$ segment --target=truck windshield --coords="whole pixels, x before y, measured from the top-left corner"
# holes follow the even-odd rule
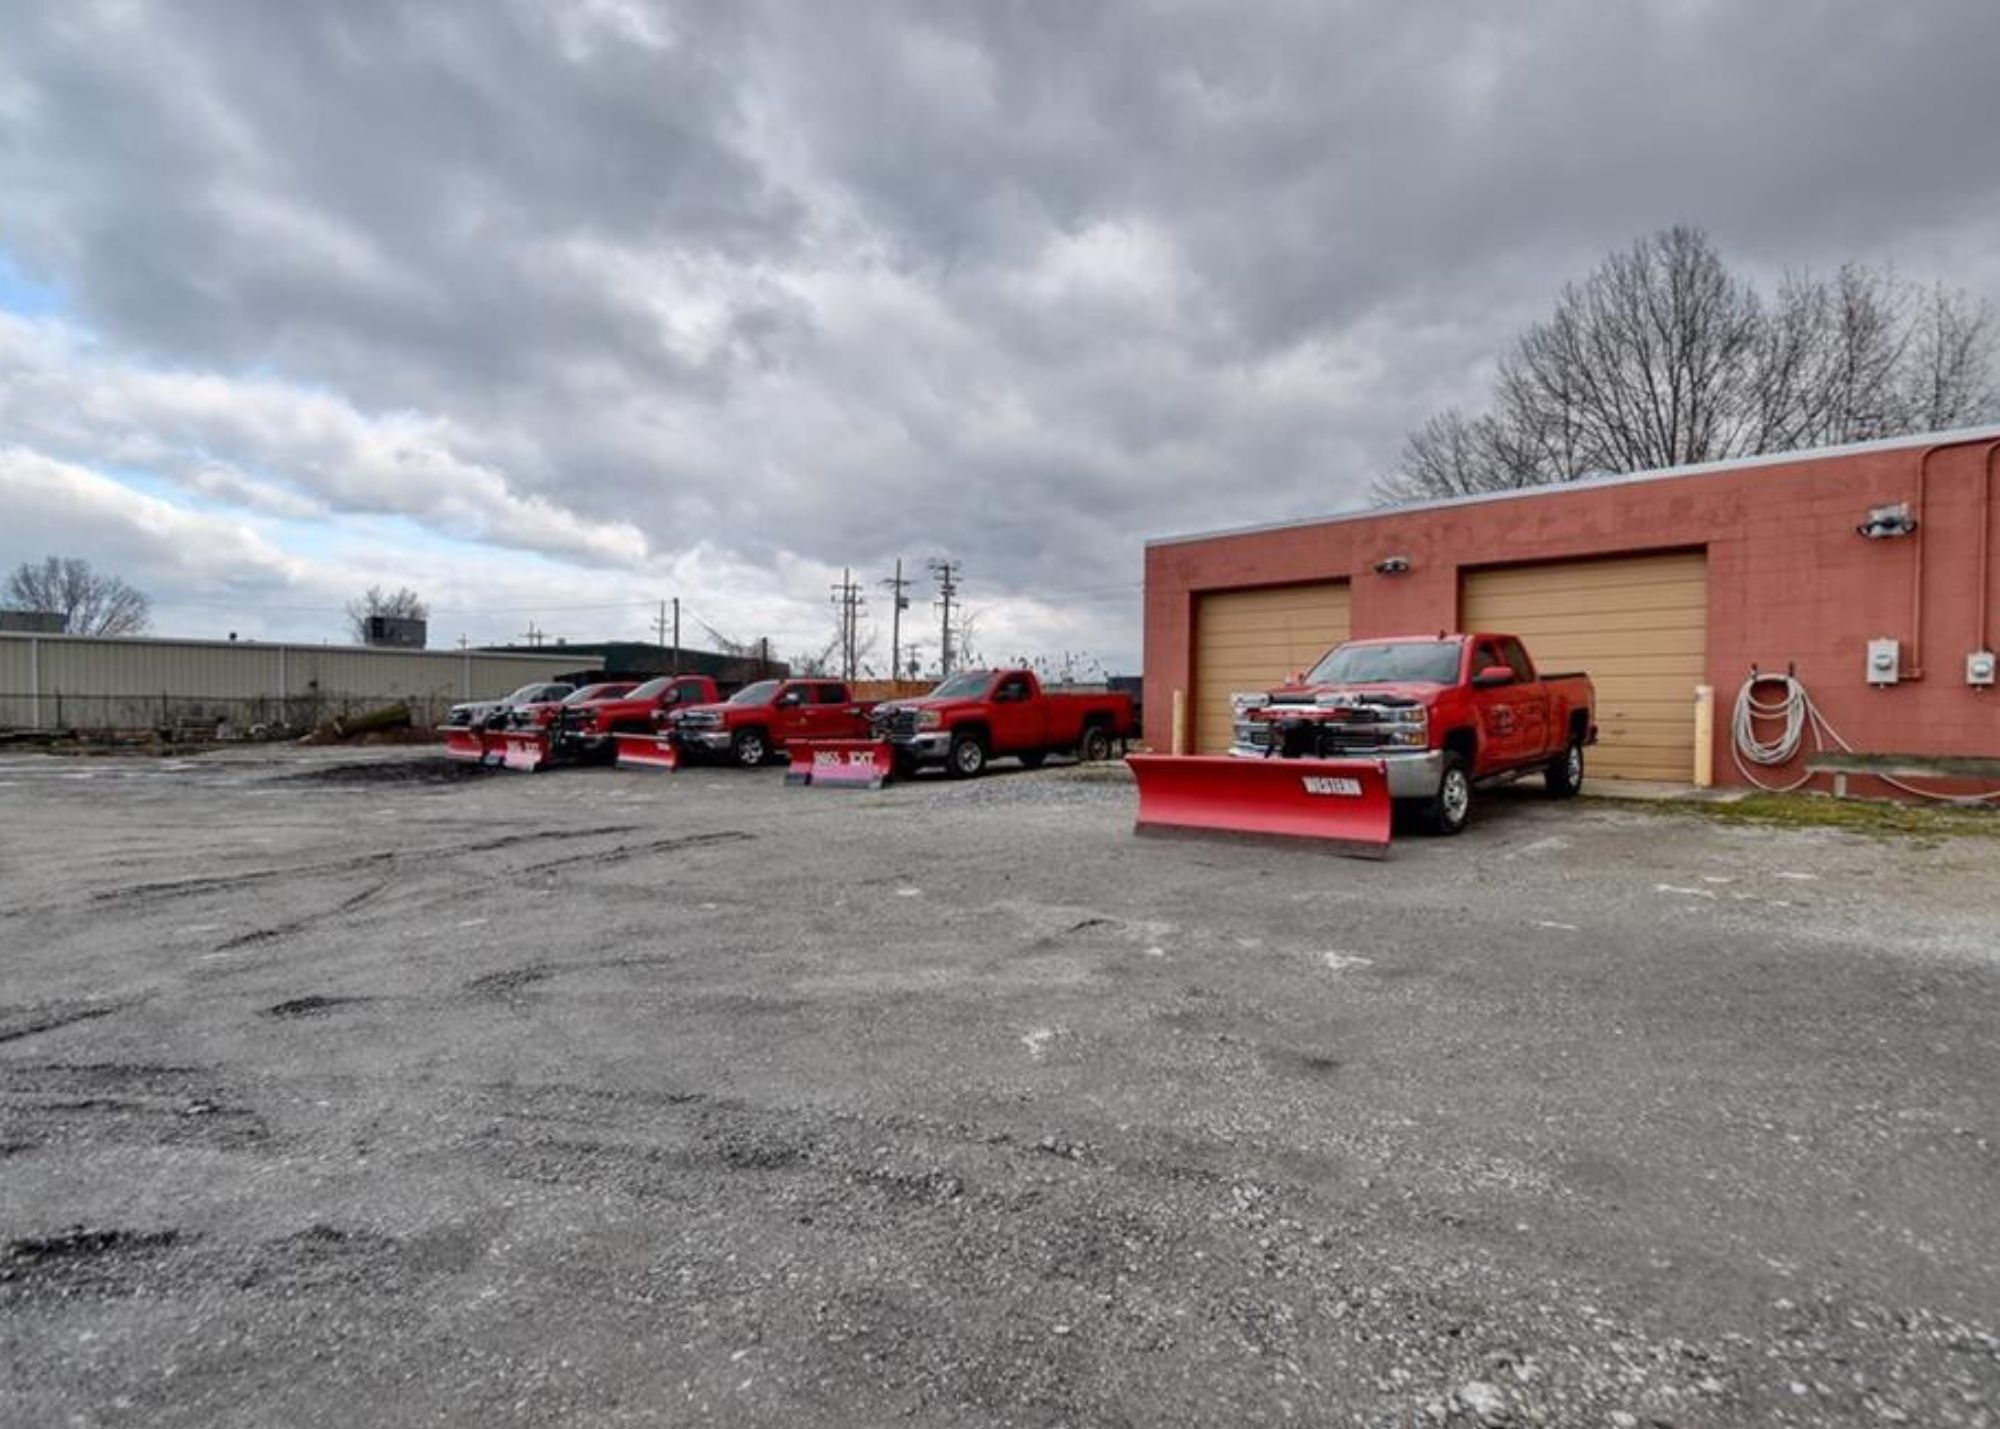
[[[1445,685],[1457,683],[1461,645],[1457,640],[1423,640],[1417,641],[1340,645],[1313,668],[1305,680],[1309,684],[1343,684],[1405,682]]]
[[[729,698],[728,703],[734,705],[760,705],[770,703],[779,686],[779,682],[774,680],[765,680],[748,685]]]
[[[671,677],[662,677],[641,684],[631,692],[630,698],[636,701],[656,698],[665,692],[672,682]]]
[[[982,694],[992,677],[993,672],[987,670],[964,671],[947,679],[933,689],[929,697],[937,699],[972,698]]]

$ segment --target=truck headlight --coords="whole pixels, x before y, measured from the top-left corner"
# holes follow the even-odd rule
[[[916,725],[920,729],[935,729],[941,727],[942,717],[939,711],[931,709],[917,711]]]
[[[1384,727],[1385,742],[1393,747],[1424,748],[1428,745],[1428,722],[1427,711],[1420,706],[1398,712]]]
[[[1245,716],[1251,710],[1263,708],[1269,704],[1270,698],[1267,693],[1251,692],[1239,692],[1231,696],[1232,713],[1239,719]]]

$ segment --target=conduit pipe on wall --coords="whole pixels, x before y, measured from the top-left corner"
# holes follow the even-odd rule
[[[1954,446],[1972,443],[1938,443],[1925,448],[1919,457],[1912,513],[1916,525],[1913,561],[1910,631],[1907,654],[1908,663],[1899,679],[1910,681],[1923,679],[1922,643],[1924,555],[1928,540],[1924,516],[1929,460],[1938,452]],[[2000,442],[1987,441],[1983,455],[1982,482],[1982,516],[1979,533],[1978,582],[1980,649],[1986,649],[1989,538],[1992,464],[1996,450],[2000,450]]]
[[[2000,440],[1988,445],[1985,455],[1978,532],[1977,584],[1975,597],[1977,604],[1976,651],[1990,651],[1989,629],[1992,588],[1990,569],[1993,492],[1996,455],[2000,455]]]
[[[1933,455],[1944,448],[1941,444],[1926,447],[1919,457],[1912,510],[1915,527],[1910,624],[1910,637],[1905,668],[1898,675],[1902,681],[1923,679],[1922,652],[1924,551],[1929,537],[1925,518],[1925,500],[1928,464]]]

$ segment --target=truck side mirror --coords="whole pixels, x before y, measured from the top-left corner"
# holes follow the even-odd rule
[[[1514,682],[1515,674],[1511,667],[1503,664],[1496,664],[1481,668],[1474,677],[1472,683],[1477,688],[1486,688],[1505,685]]]

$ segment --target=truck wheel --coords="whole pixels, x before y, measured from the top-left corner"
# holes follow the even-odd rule
[[[1571,798],[1579,792],[1584,773],[1584,755],[1581,741],[1572,739],[1563,753],[1547,765],[1544,772],[1546,789],[1551,798]]]
[[[732,742],[733,757],[740,766],[748,768],[758,767],[765,763],[770,755],[763,731],[754,728],[738,731]]]
[[[984,743],[977,734],[962,734],[954,737],[949,751],[948,770],[954,778],[973,778],[983,773],[987,760],[987,751]]]
[[[1037,770],[1044,766],[1047,756],[1046,751],[1037,750],[1019,753],[1017,757],[1024,768],[1031,770]]]
[[[1107,730],[1101,725],[1093,725],[1085,730],[1078,747],[1078,759],[1083,762],[1101,762],[1111,757],[1111,738]]]
[[[1466,827],[1471,813],[1473,792],[1470,774],[1463,756],[1455,752],[1447,752],[1444,757],[1438,790],[1424,805],[1423,823],[1427,832],[1441,836],[1457,835]]]

